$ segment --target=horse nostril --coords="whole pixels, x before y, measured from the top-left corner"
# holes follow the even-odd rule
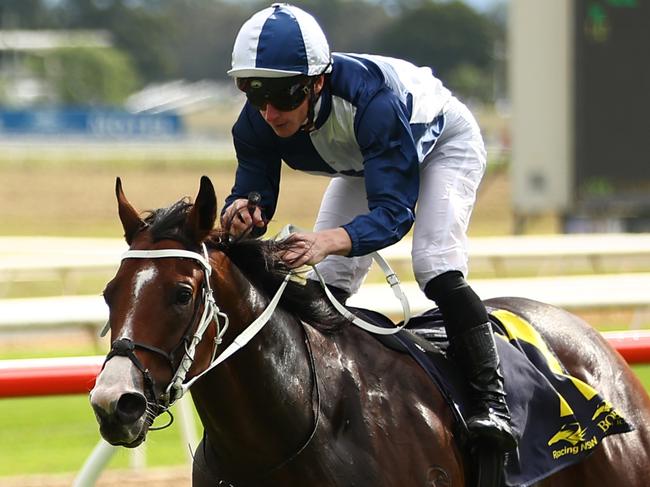
[[[138,393],[125,393],[118,400],[116,408],[116,414],[122,424],[131,424],[141,418],[145,411],[147,403],[145,396]]]

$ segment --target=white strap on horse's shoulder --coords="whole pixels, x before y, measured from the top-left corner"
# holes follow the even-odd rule
[[[383,271],[387,282],[390,286],[395,296],[401,303],[404,317],[403,324],[400,328],[404,327],[409,322],[411,315],[410,307],[407,296],[406,296],[401,287],[399,278],[388,263],[378,251],[374,251],[371,255],[375,261]]]
[[[240,333],[222,353],[218,355],[216,359],[212,362],[208,368],[182,385],[183,392],[186,392],[194,382],[231,356],[246,345],[253,337],[259,333],[264,326],[268,323],[278,304],[291,276],[288,274],[283,281],[266,308],[246,329]]]
[[[290,278],[290,275],[287,275],[264,311],[239,335],[232,342],[217,358],[214,365],[217,365],[225,360],[247,344],[267,323],[275,311]]]
[[[374,334],[387,335],[395,334],[404,328],[410,318],[409,306],[407,300],[401,303],[407,307],[404,308],[405,318],[403,323],[400,327],[384,328],[368,322],[350,311],[335,298],[327,286],[320,272],[319,272],[314,265],[314,271],[320,282],[326,295],[335,309],[340,312],[343,316],[357,326]],[[396,286],[399,286],[398,281]]]
[[[371,256],[379,266],[383,272],[394,294],[400,302],[402,307],[404,319],[402,326],[391,328],[383,328],[368,322],[352,313],[333,296],[316,266],[312,266],[314,272],[322,286],[324,291],[334,308],[342,314],[347,319],[359,327],[372,333],[384,335],[395,334],[404,328],[410,320],[411,315],[409,302],[400,285],[400,282],[396,274],[384,258],[377,252],[372,252]],[[273,238],[276,240],[281,240],[300,230],[295,226],[289,223]]]

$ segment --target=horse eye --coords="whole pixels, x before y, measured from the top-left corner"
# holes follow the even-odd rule
[[[192,290],[187,287],[180,287],[176,293],[176,304],[182,305],[186,305],[191,302],[193,295]]]

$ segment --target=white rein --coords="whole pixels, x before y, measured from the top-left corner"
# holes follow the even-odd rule
[[[210,278],[212,270],[206,246],[202,244],[202,255],[196,252],[180,249],[128,250],[122,256],[122,260],[131,258],[144,259],[167,258],[190,258],[200,263],[204,272],[204,283],[203,291],[204,309],[196,330],[188,346],[181,362],[165,392],[169,406],[179,399],[200,378],[245,346],[267,324],[275,310],[289,281],[295,274],[288,273],[266,308],[243,332],[239,334],[223,352],[215,358],[218,344],[220,344],[229,324],[228,316],[220,310],[214,299]],[[404,320],[402,326],[390,328],[383,328],[363,320],[349,311],[334,297],[326,285],[320,272],[313,266],[314,272],[318,278],[326,295],[334,307],[350,321],[356,325],[372,333],[386,335],[397,333],[407,324],[410,318],[410,309],[408,301],[399,284],[399,280],[386,261],[375,251],[372,256],[381,268],[396,297],[400,300],[404,313]],[[207,369],[186,382],[185,378],[193,363],[196,349],[208,327],[214,320],[216,324],[217,330],[212,360]],[[287,226],[284,232],[292,233],[295,229],[291,226]],[[108,330],[108,322],[101,335],[102,337]],[[223,326],[220,325],[219,317],[223,319]]]

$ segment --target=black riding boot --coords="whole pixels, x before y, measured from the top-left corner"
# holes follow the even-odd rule
[[[499,360],[486,309],[481,300],[466,282],[460,271],[449,271],[432,279],[425,287],[425,295],[436,302],[443,316],[450,345],[450,353],[459,365],[468,382],[471,395],[470,399],[473,405],[467,424],[470,433],[478,438],[489,440],[503,450],[508,451],[516,448],[517,442],[510,425],[510,414],[505,399],[505,394]]]
[[[450,351],[467,378],[470,391],[470,396],[473,406],[467,421],[468,430],[478,438],[486,439],[496,444],[504,451],[510,451],[516,449],[517,443],[510,425],[510,413],[505,399],[506,395],[495,341],[490,323],[484,323],[450,339]]]

